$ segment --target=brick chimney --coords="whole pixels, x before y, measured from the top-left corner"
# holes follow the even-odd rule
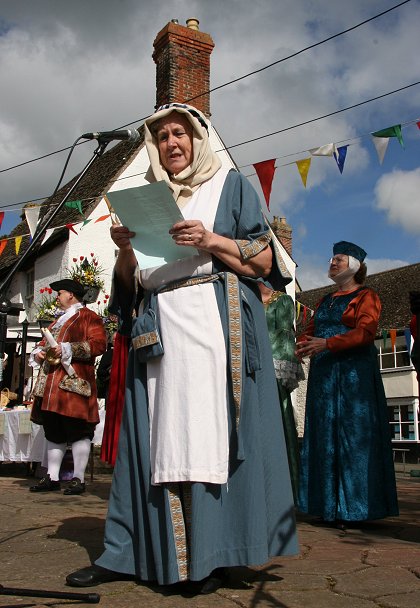
[[[274,216],[271,225],[273,231],[289,255],[292,256],[292,228],[286,223],[286,218]]]
[[[187,19],[187,26],[181,26],[175,18],[163,28],[157,35],[153,44],[154,48],[153,57],[156,64],[156,107],[170,102],[184,102],[200,94],[205,93],[189,102],[210,118],[210,97],[208,92],[210,88],[210,56],[214,47],[214,43],[210,35],[199,31],[199,21],[195,19]]]

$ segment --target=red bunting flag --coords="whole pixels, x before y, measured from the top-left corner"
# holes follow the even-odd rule
[[[65,226],[70,232],[70,230],[76,234],[77,236],[78,234],[74,228],[75,223],[68,223],[70,224],[66,224]]]
[[[103,216],[102,216],[98,218],[95,222],[96,223],[103,221],[108,218],[111,217],[110,214],[108,214]]]
[[[275,171],[275,159],[270,159],[272,160],[268,160],[253,164],[260,182],[262,189],[266,202],[269,211],[269,206],[272,183]]]
[[[0,256],[1,256],[7,244],[7,239],[4,239],[0,241]]]
[[[416,123],[419,129],[420,129],[420,121]]]
[[[1,228],[3,221],[5,213],[4,212],[0,212],[0,228]]]

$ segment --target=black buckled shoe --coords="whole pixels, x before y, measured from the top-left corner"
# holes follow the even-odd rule
[[[29,487],[30,492],[40,492],[61,491],[61,486],[60,481],[51,480],[50,476],[48,474],[40,480],[37,485]]]
[[[192,595],[198,595],[202,594],[205,595],[212,594],[225,585],[228,580],[228,570],[225,568],[218,568],[213,570],[209,576],[200,581],[187,581],[185,584],[185,588],[186,592]]]
[[[63,494],[66,495],[79,495],[85,492],[85,483],[82,483],[80,479],[76,477],[70,481],[70,482],[66,489],[64,490]]]
[[[83,568],[68,575],[66,579],[67,584],[74,587],[90,587],[110,582],[128,580],[132,580],[134,577],[130,575],[109,570],[100,566],[93,564],[93,565]]]

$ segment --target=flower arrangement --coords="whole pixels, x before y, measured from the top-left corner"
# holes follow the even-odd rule
[[[105,306],[102,310],[101,306],[102,302],[100,301],[97,302],[98,306],[97,314],[102,317],[103,322],[109,339],[111,339],[113,335],[118,328],[118,317],[110,313],[108,309],[108,303],[109,295],[105,295],[105,299],[102,301]]]
[[[79,259],[73,257],[73,265],[67,269],[70,278],[88,287],[94,287],[100,290],[104,290],[104,282],[99,276],[105,271],[99,264],[94,254],[95,253],[90,253],[91,260],[86,256],[80,256]]]
[[[53,291],[50,287],[44,287],[39,290],[41,298],[38,304],[36,304],[36,313],[35,317],[37,321],[43,319],[52,321],[61,315],[64,311],[59,308],[56,303],[57,299],[56,295],[52,295]]]

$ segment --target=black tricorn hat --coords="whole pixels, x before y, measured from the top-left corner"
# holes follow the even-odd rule
[[[83,297],[85,293],[86,289],[83,285],[76,281],[71,279],[60,279],[62,280],[55,281],[50,284],[50,287],[55,291],[64,290],[72,293],[78,297]]]

